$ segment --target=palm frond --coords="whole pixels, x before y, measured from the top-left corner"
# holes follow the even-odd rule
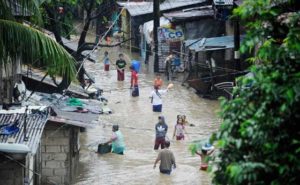
[[[5,62],[7,58],[11,58],[13,62],[19,57],[21,57],[22,62],[27,64],[31,64],[35,61],[38,61],[39,65],[47,67],[47,72],[52,75],[64,75],[69,76],[70,79],[74,79],[75,73],[75,60],[64,48],[51,38],[47,36],[41,32],[31,27],[28,27],[20,23],[10,20],[6,20],[0,19],[0,63]]]

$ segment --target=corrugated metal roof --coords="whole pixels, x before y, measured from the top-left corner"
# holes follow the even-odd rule
[[[187,47],[191,50],[193,50],[197,52],[201,51],[218,50],[234,48],[234,37],[232,36],[222,36],[222,37],[204,38],[191,40],[187,40],[184,42],[186,47]],[[241,36],[241,40],[243,37],[244,36]]]
[[[48,119],[49,113],[49,108],[45,107],[37,106],[29,106],[27,114],[27,131],[26,136],[28,137],[28,141],[24,141],[24,130],[25,112],[25,108],[14,110],[9,111],[1,110],[0,113],[0,127],[4,127],[2,126],[13,123],[17,120],[19,121],[18,126],[20,130],[16,133],[12,135],[0,135],[0,144],[8,144],[9,148],[15,144],[17,146],[24,145],[29,148],[31,153],[35,153],[39,145],[40,140],[46,123]],[[7,152],[7,148],[0,147],[0,151]]]
[[[184,11],[180,11],[168,13],[163,14],[165,17],[171,21],[179,21],[190,20],[202,17],[210,17],[214,16],[214,10],[212,9],[205,9],[203,10],[198,10]]]
[[[233,4],[233,0],[213,0],[213,3],[217,6],[232,6]]]
[[[49,105],[56,114],[56,116],[52,116],[48,119],[51,121],[57,122],[59,123],[82,127],[94,127],[96,122],[98,121],[99,113],[93,113],[90,111],[87,113],[83,113],[68,111],[64,110],[64,108],[74,108],[71,106],[66,106],[66,102],[68,98],[68,96],[64,96],[59,94],[50,94],[37,92],[28,100],[32,104],[42,104]],[[77,99],[80,100],[83,104],[84,102],[84,106],[83,108],[96,111],[96,112],[101,111],[101,103],[97,100],[93,100],[91,99],[87,100],[81,99]]]
[[[117,4],[127,9],[131,16],[137,16],[142,15],[149,14],[153,12],[153,2],[117,2]],[[198,4],[206,2],[208,0],[192,0],[188,1],[180,0],[167,0],[161,4],[160,5],[160,11],[170,10],[173,9],[189,6]]]

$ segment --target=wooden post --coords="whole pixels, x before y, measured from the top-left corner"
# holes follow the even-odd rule
[[[159,64],[158,47],[158,28],[160,25],[160,5],[159,0],[154,0],[153,3],[153,19],[154,17],[153,31],[154,49],[154,72],[159,72]]]

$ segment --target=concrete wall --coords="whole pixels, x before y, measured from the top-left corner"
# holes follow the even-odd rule
[[[79,128],[67,125],[59,124],[48,122],[46,125],[42,138],[42,180],[42,184],[51,183],[49,182],[60,184],[71,184],[73,174],[78,158],[78,147],[73,145],[78,145],[78,141],[74,142],[74,138],[78,137],[79,132]]]
[[[0,184],[3,185],[21,185],[23,184],[24,176],[24,171],[22,167],[15,162],[8,159],[2,156],[0,158]],[[20,162],[24,164],[25,160],[22,160],[18,162]]]

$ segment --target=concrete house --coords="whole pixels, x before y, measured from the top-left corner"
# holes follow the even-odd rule
[[[22,185],[20,184],[32,185],[41,184],[41,173],[42,169],[41,162],[41,141],[42,133],[49,116],[49,110],[47,107],[35,106],[29,106],[27,110],[26,107],[9,110],[0,110],[0,180],[0,184],[11,185]]]
[[[99,114],[93,113],[82,113],[65,110],[61,107],[68,109],[73,109],[73,106],[65,106],[66,97],[59,94],[49,94],[37,92],[28,100],[33,104],[47,104],[51,109],[51,114],[45,126],[41,139],[41,180],[42,184],[53,184],[67,185],[72,184],[76,170],[79,157],[80,145],[79,139],[82,128],[93,127],[93,125],[98,119]],[[79,99],[83,102],[91,109],[95,110],[99,105],[99,101],[95,100],[87,100]]]
[[[41,146],[41,158],[42,170],[41,175],[42,179],[42,184],[71,184],[76,168],[77,163],[79,156],[79,152],[80,146],[79,142],[80,126],[76,123],[70,124],[74,122],[63,119],[52,117],[47,123],[44,130],[42,137]]]
[[[80,143],[79,139],[80,137],[81,128],[93,127],[93,121],[99,117],[97,116],[88,114],[84,116],[80,115],[80,113],[69,113],[68,115],[60,116],[63,112],[59,112],[56,116],[51,116],[48,121],[46,125],[42,136],[41,143],[41,151],[42,155],[41,159],[42,163],[42,170],[41,175],[43,184],[50,184],[54,182],[57,184],[62,184],[67,185],[72,184],[77,167],[78,159],[79,159]]]

